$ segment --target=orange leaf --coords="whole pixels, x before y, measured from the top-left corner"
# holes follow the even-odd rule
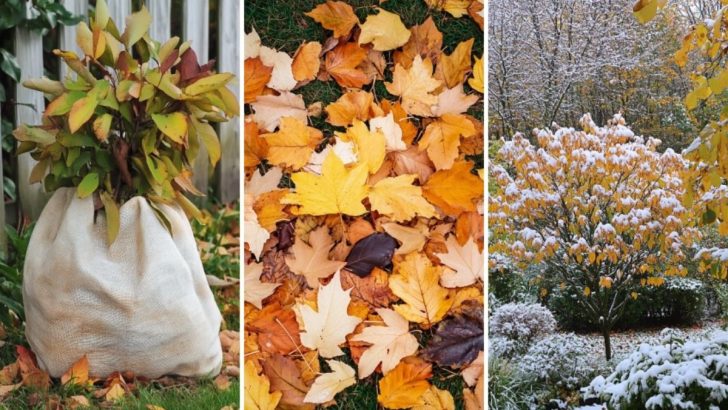
[[[278,303],[274,303],[264,307],[257,318],[247,324],[247,327],[258,334],[258,343],[262,351],[272,353],[277,353],[286,355],[297,349],[300,344],[299,326],[294,312],[290,309],[284,308]]]
[[[322,49],[320,42],[309,42],[301,45],[294,56],[292,66],[293,76],[298,81],[305,81],[314,79],[319,71],[320,63],[320,56]]]
[[[63,385],[70,384],[70,385],[85,386],[89,379],[89,363],[88,359],[86,355],[85,355],[70,367],[67,372],[63,374],[61,378],[61,382]]]
[[[328,105],[325,109],[328,115],[327,122],[335,126],[348,126],[352,124],[355,119],[366,121],[375,116],[373,110],[378,109],[373,103],[373,95],[368,92],[360,90],[350,91],[341,96],[337,101]]]
[[[249,117],[246,117],[244,123],[244,168],[256,167],[267,156],[268,150],[268,145],[264,138],[259,136],[258,124]]]
[[[449,216],[457,217],[462,213],[476,210],[475,200],[483,197],[484,193],[483,181],[478,177],[470,172],[472,168],[473,164],[467,161],[456,161],[450,169],[439,171],[430,176],[427,182],[423,187],[423,194],[427,200],[442,209],[443,212]]]
[[[380,393],[377,398],[379,403],[385,407],[397,409],[402,408],[409,408],[415,406],[425,404],[422,397],[430,387],[427,379],[432,376],[432,366],[423,360],[416,357],[411,356],[405,359],[379,381]]]
[[[443,38],[442,34],[437,28],[431,16],[426,21],[419,25],[413,26],[410,30],[412,34],[407,43],[403,46],[401,50],[395,51],[393,57],[394,63],[401,65],[405,68],[409,68],[415,56],[419,55],[423,59],[428,58],[432,61],[437,61],[441,53]]]
[[[354,26],[359,22],[350,5],[340,1],[326,1],[326,4],[321,4],[309,12],[305,14],[313,19],[320,24],[326,29],[333,31],[334,37],[342,37],[348,34]]]
[[[325,69],[335,80],[338,84],[344,87],[361,88],[364,84],[368,84],[371,80],[362,70],[355,68],[362,63],[367,56],[367,50],[360,47],[354,42],[340,44],[325,55]]]
[[[244,71],[245,75],[244,82],[244,102],[249,103],[255,101],[264,91],[271,77],[273,68],[265,66],[259,57],[246,59],[244,63]]]

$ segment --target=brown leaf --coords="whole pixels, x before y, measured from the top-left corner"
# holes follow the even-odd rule
[[[216,389],[220,391],[225,391],[229,389],[231,385],[231,382],[228,376],[223,374],[219,374],[214,380],[213,383]]]
[[[483,306],[473,302],[465,302],[462,314],[458,315],[439,324],[434,336],[428,344],[427,348],[422,351],[422,357],[427,360],[433,361],[441,366],[452,366],[457,367],[466,365],[476,359],[479,353],[483,349],[484,337]]]
[[[407,43],[399,50],[394,52],[393,59],[395,64],[399,64],[406,68],[410,67],[415,56],[418,55],[424,59],[429,57],[431,61],[437,62],[441,53],[443,37],[441,32],[437,28],[431,16],[421,24],[414,26],[410,29],[412,34]]]
[[[387,272],[378,268],[374,268],[370,275],[362,278],[345,269],[341,271],[342,287],[345,289],[351,289],[351,293],[352,299],[361,301],[367,304],[371,308],[388,307],[396,298],[389,288],[388,280],[389,276]]]
[[[263,369],[270,381],[272,391],[280,391],[282,394],[280,404],[295,406],[302,410],[305,409],[311,410],[315,408],[315,405],[303,403],[304,398],[310,387],[303,382],[300,370],[297,366],[295,361],[287,357],[279,355],[274,355],[262,363]]]

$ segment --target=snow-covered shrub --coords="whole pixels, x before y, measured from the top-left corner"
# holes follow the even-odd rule
[[[506,358],[525,351],[533,341],[554,331],[556,327],[556,322],[548,309],[539,304],[515,303],[507,303],[494,310],[489,322],[489,329],[492,339],[504,339],[496,342],[502,344],[497,348],[502,348],[501,352]]]
[[[684,342],[671,336],[669,344],[655,345],[642,344],[638,349],[617,365],[614,371],[606,377],[597,376],[583,392],[585,397],[597,397],[603,401],[609,409],[691,409],[700,410],[705,409],[716,410],[728,408],[728,332],[717,331],[704,341],[688,341]]]
[[[528,378],[548,386],[574,391],[588,384],[597,374],[606,369],[606,365],[603,359],[595,355],[592,347],[581,337],[570,334],[554,334],[534,343],[525,355],[519,359],[519,372]]]

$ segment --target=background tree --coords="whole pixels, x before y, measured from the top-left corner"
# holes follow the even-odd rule
[[[553,121],[559,124],[576,124],[583,113],[589,112],[597,123],[603,124],[616,112],[621,112],[638,134],[651,135],[669,142],[669,146],[678,150],[690,143],[695,129],[682,104],[681,98],[689,89],[689,81],[672,59],[672,53],[679,45],[686,22],[699,17],[702,9],[676,8],[660,16],[649,29],[639,24],[626,10],[631,10],[633,0],[588,1],[580,0],[522,1],[494,0],[489,3],[489,84],[490,136],[509,138],[515,131],[526,132],[534,128],[550,127]],[[673,0],[677,4],[687,4],[692,0]]]
[[[606,359],[611,359],[610,333],[628,303],[639,298],[634,286],[659,286],[663,281],[662,274],[687,274],[681,262],[686,256],[683,250],[699,235],[697,229],[684,225],[690,212],[680,202],[684,190],[680,172],[687,162],[670,148],[663,153],[656,151],[660,141],[635,136],[618,114],[606,127],[598,127],[588,114],[581,119],[582,132],[567,128],[537,131],[535,145],[519,133],[504,144],[497,155],[500,165],[492,166],[490,179],[496,183],[495,193],[491,195],[489,219],[494,238],[498,238],[490,251],[508,253],[515,260],[525,264],[544,263],[548,272],[564,286],[578,290],[580,304],[594,322],[599,324],[604,339]]]

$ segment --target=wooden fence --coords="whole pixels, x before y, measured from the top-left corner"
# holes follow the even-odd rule
[[[179,16],[179,10],[173,11],[172,0],[143,0],[152,16],[150,34],[153,39],[163,41],[171,36],[173,24],[181,29],[180,38],[191,42],[201,63],[208,62],[210,47],[210,0],[182,0],[175,3],[182,3],[181,21],[173,21],[173,16]],[[220,125],[218,131],[220,139],[222,156],[215,175],[209,176],[206,154],[200,155],[194,169],[196,186],[203,192],[208,192],[208,183],[212,181],[221,200],[227,202],[239,198],[240,159],[239,144],[239,121],[235,120]],[[217,7],[217,71],[235,73],[239,80],[234,86],[237,95],[240,82],[239,75],[240,43],[239,0],[215,0]],[[43,39],[40,33],[21,28],[15,28],[15,54],[22,71],[22,80],[42,77],[43,71]],[[35,162],[27,153],[18,158],[16,187],[18,191],[19,207],[22,214],[36,220],[48,198],[40,184],[28,185],[28,179]],[[40,124],[45,105],[42,93],[26,89],[19,83],[16,88],[16,100],[20,103],[16,107],[15,124]],[[107,0],[110,14],[122,31],[125,24],[125,17],[133,12],[132,0]],[[81,53],[76,44],[76,26],[61,26],[58,48]],[[89,0],[63,0],[64,7],[74,14],[88,16]],[[0,206],[0,228],[6,224],[6,210]],[[62,65],[58,76],[62,78],[68,73]],[[2,193],[2,171],[0,166],[0,193]],[[0,245],[3,249],[5,238],[0,237]]]

